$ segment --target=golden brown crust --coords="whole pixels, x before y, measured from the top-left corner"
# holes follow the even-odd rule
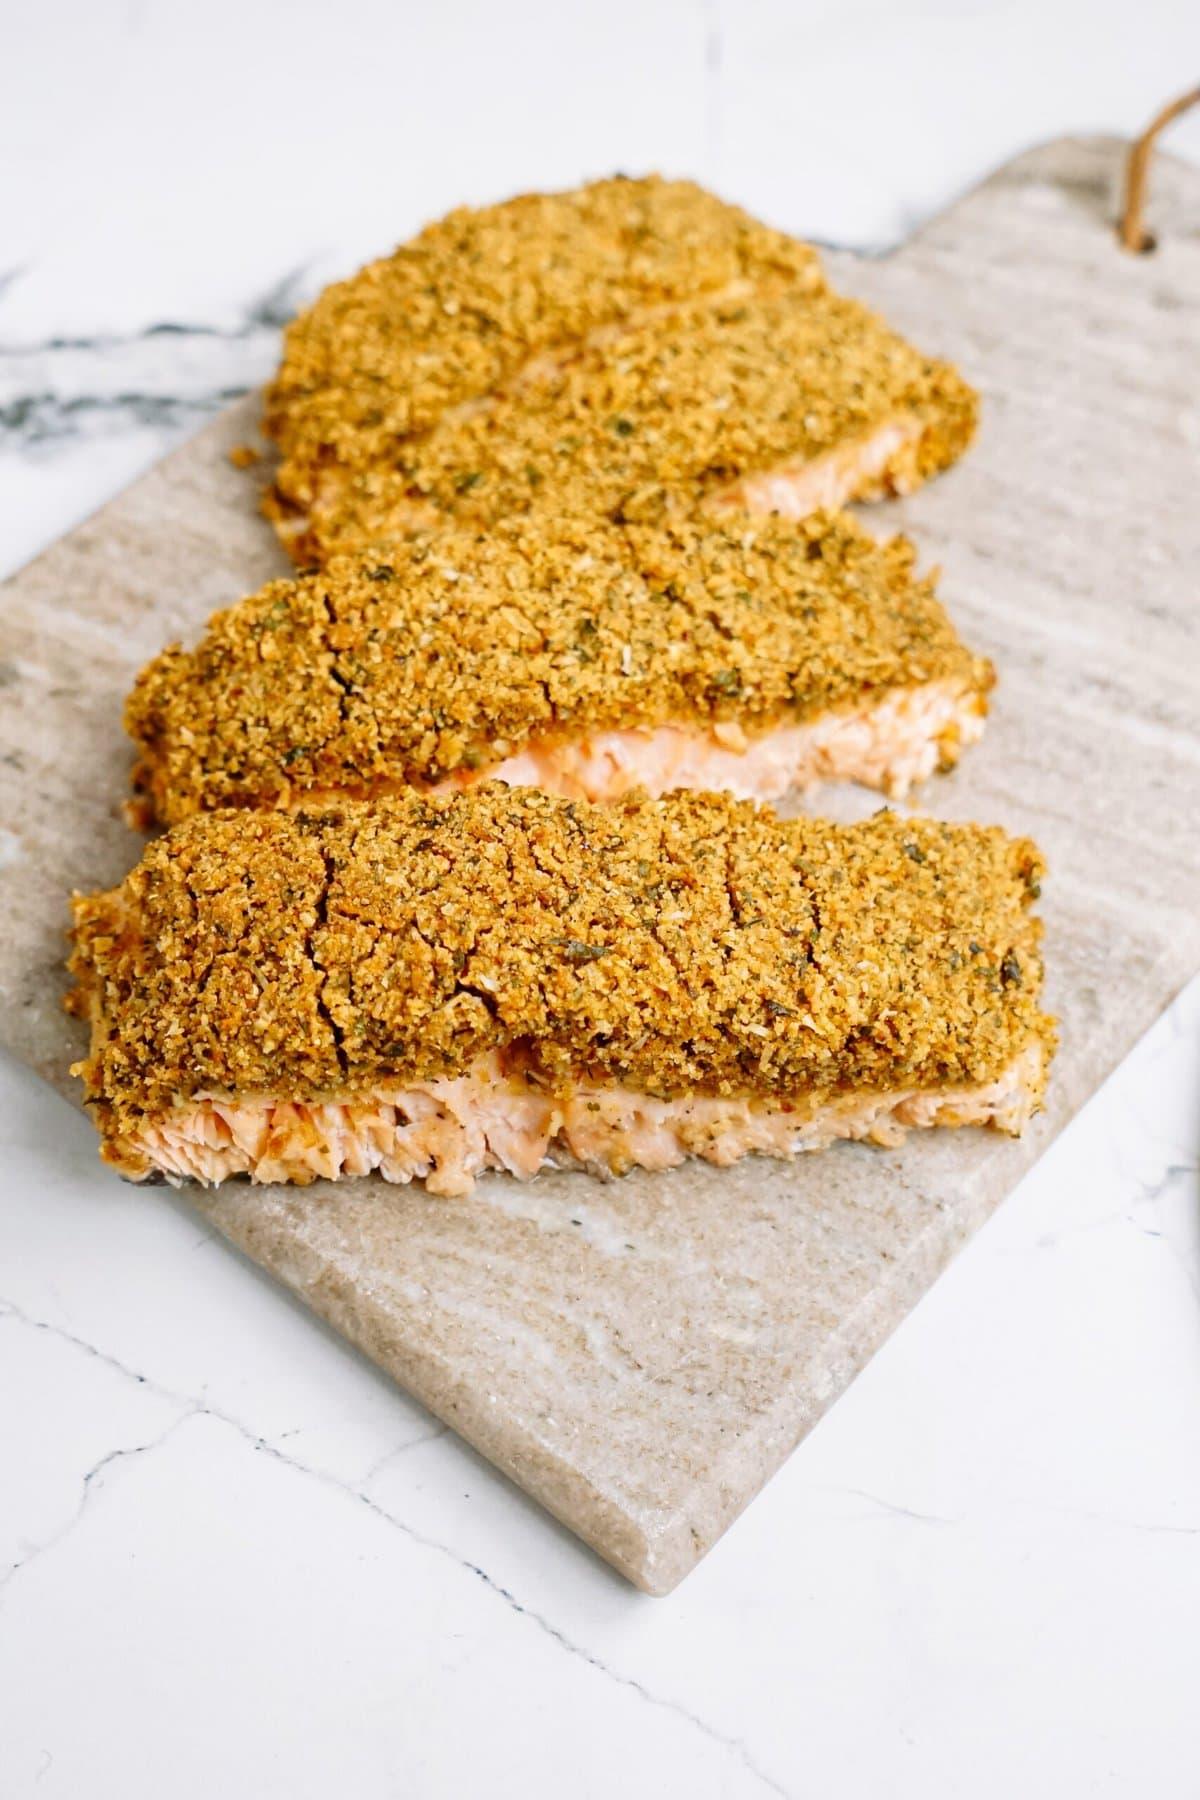
[[[718,796],[689,794],[601,809],[491,784],[445,801],[412,796],[307,814],[228,812],[194,818],[151,845],[120,889],[75,900],[74,1009],[93,1019],[93,1052],[79,1067],[109,1156],[128,1165],[139,1128],[199,1094],[351,1098],[381,1084],[461,1072],[488,1049],[521,1050],[536,1081],[604,1080],[666,1097],[696,1092],[776,1096],[955,1086],[992,1081],[1034,1040],[1052,1044],[1052,1023],[1040,1012],[1040,923],[1028,911],[1042,866],[1034,845],[997,829],[883,815],[853,827],[774,815]]]
[[[282,364],[267,397],[267,429],[299,471],[339,459],[364,465],[388,456],[394,441],[432,426],[447,407],[495,389],[532,357],[639,312],[695,296],[781,281],[815,289],[823,280],[817,254],[808,246],[770,229],[688,181],[609,179],[563,193],[524,195],[482,210],[458,209],[353,277],[328,288],[287,330]]]
[[[550,532],[529,521],[508,521],[488,536],[461,530],[398,545],[369,559],[336,558],[319,574],[274,583],[214,618],[196,651],[169,648],[143,671],[126,707],[126,725],[142,751],[135,778],[158,821],[170,824],[204,808],[300,803],[306,791],[360,797],[492,766],[520,748],[606,729],[734,720],[750,735],[932,682],[949,680],[982,695],[991,669],[961,646],[930,581],[914,578],[911,546],[901,539],[881,546],[845,515],[804,521],[679,522],[663,527],[625,527],[561,518]]]
[[[428,434],[395,444],[386,458],[362,457],[335,469],[317,459],[281,468],[276,486],[275,516],[305,521],[288,542],[294,555],[319,561],[448,518],[482,525],[544,505],[629,519],[657,518],[665,507],[722,501],[741,479],[781,465],[800,465],[868,440],[881,428],[898,423],[910,429],[897,465],[910,487],[950,464],[969,444],[977,419],[977,396],[948,364],[927,359],[856,302],[828,293],[815,296],[792,290],[720,306],[691,306],[623,329],[522,388],[448,415]],[[866,474],[849,492],[876,492],[889,481]]]

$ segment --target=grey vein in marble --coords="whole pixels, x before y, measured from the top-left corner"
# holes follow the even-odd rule
[[[459,1554],[451,1545],[413,1528],[364,1489],[384,1465],[403,1450],[445,1434],[442,1426],[389,1452],[356,1484],[289,1454],[237,1417],[199,1397],[164,1386],[68,1329],[31,1315],[0,1297],[0,1317],[57,1338],[168,1402],[184,1409],[147,1442],[108,1450],[82,1476],[79,1502],[69,1519],[50,1537],[34,1545],[0,1577],[0,1608],[7,1588],[16,1577],[61,1544],[79,1526],[106,1470],[121,1462],[139,1460],[163,1446],[174,1434],[197,1418],[207,1418],[235,1432],[259,1454],[348,1497],[417,1546],[445,1558],[478,1581],[516,1615],[530,1622],[563,1650],[609,1680],[630,1690],[648,1705],[674,1714],[730,1755],[770,1793],[792,1800],[791,1793],[758,1765],[743,1739],[724,1733],[674,1699],[655,1693],[634,1677],[616,1669],[570,1637],[543,1614],[530,1607],[480,1565]]]
[[[233,324],[160,321],[128,335],[54,336],[37,343],[0,343],[0,447],[16,453],[42,452],[63,442],[133,428],[181,432],[263,383],[277,360],[279,332],[306,295],[309,264],[292,270],[249,305]],[[21,270],[0,278],[0,296],[21,277]]]

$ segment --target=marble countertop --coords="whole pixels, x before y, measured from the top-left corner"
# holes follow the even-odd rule
[[[1200,982],[1191,985],[694,1575],[666,1601],[639,1596],[168,1197],[120,1186],[98,1168],[91,1128],[22,1067],[0,1063],[0,1796],[269,1796],[818,1795],[1196,1794],[1195,1624],[1200,1592]],[[8,26],[15,62],[0,131],[0,561],[13,569],[272,367],[281,319],[308,293],[450,204],[624,167],[692,172],[789,229],[866,248],[887,245],[1024,143],[1075,128],[1131,131],[1200,69],[1194,8],[1147,0],[1133,41],[1117,4],[777,4],[698,0],[557,7],[461,0],[419,12],[356,0],[282,8],[57,0]],[[1200,123],[1185,121],[1171,147],[1200,160]]]

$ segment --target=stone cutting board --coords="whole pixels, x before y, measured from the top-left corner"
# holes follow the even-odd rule
[[[1110,229],[1123,146],[1092,140],[1055,142],[1015,160],[895,252],[878,260],[831,254],[834,281],[878,305],[923,345],[955,357],[986,397],[982,438],[963,464],[908,503],[871,510],[876,529],[913,529],[925,560],[945,566],[943,593],[971,644],[993,656],[1002,675],[989,732],[958,773],[926,791],[930,809],[1034,833],[1051,861],[1045,900],[1051,1005],[1061,1014],[1063,1039],[1046,1114],[1019,1144],[983,1133],[931,1134],[894,1154],[848,1145],[790,1166],[759,1162],[599,1184],[581,1175],[483,1180],[471,1200],[447,1201],[377,1182],[189,1194],[202,1213],[640,1587],[664,1594],[696,1564],[972,1233],[1200,964],[1200,170],[1160,159],[1152,201],[1161,249],[1145,259],[1119,254]],[[256,480],[231,468],[227,450],[254,435],[257,401],[241,402],[8,584],[0,617],[0,1036],[63,1091],[80,1040],[59,1009],[65,891],[116,881],[138,853],[118,814],[130,757],[118,723],[123,694],[142,661],[283,566],[255,504]]]

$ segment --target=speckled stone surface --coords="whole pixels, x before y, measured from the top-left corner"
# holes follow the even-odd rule
[[[1002,677],[988,734],[958,774],[923,795],[931,810],[1033,832],[1051,859],[1045,902],[1051,1000],[1064,1030],[1047,1113],[1019,1145],[980,1134],[930,1135],[891,1155],[851,1146],[790,1166],[749,1162],[731,1173],[699,1168],[601,1186],[579,1176],[483,1181],[472,1200],[448,1202],[378,1184],[192,1195],[207,1216],[640,1586],[664,1593],[690,1569],[1200,961],[1200,742],[1195,571],[1199,564],[1200,175],[1164,158],[1154,180],[1159,254],[1132,260],[1114,250],[1109,230],[1120,147],[1095,140],[1051,145],[1017,160],[887,259],[830,258],[837,283],[883,306],[902,329],[959,360],[986,397],[981,442],[961,467],[904,505],[871,511],[875,530],[903,524],[945,569],[943,593],[968,641],[996,659]],[[257,407],[241,404],[8,584],[0,658],[0,993],[4,1040],[61,1087],[79,1041],[58,1008],[65,889],[114,881],[137,854],[119,814],[129,760],[118,711],[132,671],[166,641],[281,567],[249,479],[228,465],[227,448],[252,436]]]

